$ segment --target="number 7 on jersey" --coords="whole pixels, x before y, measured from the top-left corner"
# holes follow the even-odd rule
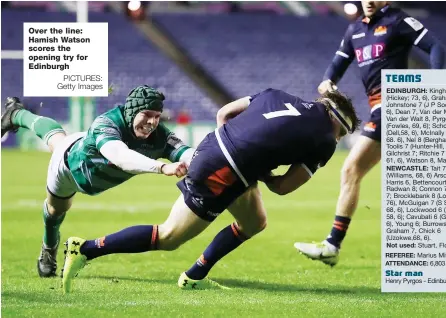
[[[276,111],[263,114],[263,115],[266,119],[270,119],[278,117],[287,116],[300,116],[301,114],[296,108],[289,103],[285,103],[285,107],[289,110]]]

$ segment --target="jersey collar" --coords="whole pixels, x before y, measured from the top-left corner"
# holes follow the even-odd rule
[[[370,18],[364,16],[361,21],[366,24],[369,24],[371,20],[378,20],[382,17],[384,16],[387,11],[389,7],[389,5],[387,5],[385,6],[374,14],[372,17],[372,19]]]

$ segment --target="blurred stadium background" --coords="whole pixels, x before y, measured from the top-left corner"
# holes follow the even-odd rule
[[[76,292],[69,298],[60,293],[60,280],[39,280],[35,268],[42,237],[42,203],[45,197],[45,184],[49,153],[35,150],[46,149],[30,132],[5,135],[2,141],[2,272],[2,317],[214,317],[272,317],[443,317],[446,311],[444,295],[380,294],[381,263],[380,166],[376,167],[364,180],[358,209],[343,246],[340,263],[333,270],[298,255],[292,245],[296,241],[322,240],[330,230],[339,189],[339,173],[347,152],[342,150],[301,189],[285,197],[274,195],[261,185],[270,223],[266,230],[223,259],[212,271],[211,278],[236,289],[229,292],[183,293],[175,286],[178,275],[192,264],[215,235],[233,219],[225,212],[201,235],[175,252],[160,252],[132,255],[111,255],[94,262],[83,271],[76,282]],[[206,133],[215,127],[215,113],[228,101],[272,87],[282,89],[309,99],[316,97],[316,89],[341,40],[348,23],[360,13],[360,2],[131,2],[87,2],[13,1],[1,3],[1,43],[2,47],[1,100],[9,96],[23,96],[23,22],[63,22],[88,21],[109,23],[109,80],[116,90],[108,98],[24,98],[26,105],[42,115],[54,117],[71,132],[87,129],[94,117],[123,101],[132,87],[142,84],[152,85],[165,92],[167,109],[165,121],[187,142],[196,145]],[[62,241],[71,236],[94,238],[136,224],[158,224],[164,220],[178,194],[174,178],[153,175],[137,177],[96,197],[78,195],[62,227]],[[417,18],[446,43],[446,2],[394,2]],[[339,87],[353,98],[362,119],[366,121],[369,109],[361,82],[357,77],[358,69],[354,61]],[[410,63],[412,68],[427,68],[427,58],[414,48]],[[58,257],[59,268],[64,263],[61,248]]]
[[[178,1],[166,2],[100,2],[2,1],[2,62],[1,97],[2,101],[8,96],[23,96],[23,62],[21,58],[23,46],[23,22],[66,22],[85,21],[109,23],[109,82],[116,88],[112,95],[106,98],[25,98],[26,104],[40,114],[52,116],[63,123],[69,131],[85,130],[95,116],[122,102],[132,87],[142,84],[152,85],[163,91],[167,97],[166,119],[182,138],[195,145],[200,141],[203,135],[214,127],[214,116],[217,110],[228,101],[272,87],[284,90],[312,100],[316,95],[316,89],[339,44],[348,23],[361,13],[360,2],[307,2],[287,1],[213,2]],[[396,6],[401,7],[421,21],[446,42],[446,2],[394,2]],[[367,119],[368,109],[363,87],[357,76],[359,70],[354,62],[339,86],[353,98],[362,119]],[[2,139],[2,147],[19,147],[23,149],[44,148],[42,144],[29,133],[23,131],[17,135],[9,135]],[[412,68],[427,68],[427,57],[414,49],[411,61]],[[347,140],[347,147],[352,143]]]

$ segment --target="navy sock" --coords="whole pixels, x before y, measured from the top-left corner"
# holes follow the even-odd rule
[[[244,236],[234,221],[234,223],[228,226],[218,233],[215,238],[196,262],[186,273],[186,274],[190,279],[199,280],[204,278],[215,264],[222,258],[242,244],[248,237]]]
[[[344,239],[351,220],[351,218],[340,216],[336,216],[335,219],[330,235],[327,237],[327,241],[338,248],[340,248],[341,244]]]
[[[81,246],[80,251],[89,260],[102,256],[110,254],[123,253],[140,253],[158,249],[157,248],[158,240],[158,225],[141,225],[137,226],[133,226],[120,231],[95,240],[88,240]]]

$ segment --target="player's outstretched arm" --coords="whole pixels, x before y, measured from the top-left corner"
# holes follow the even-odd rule
[[[336,52],[334,57],[331,63],[328,67],[324,75],[323,80],[318,87],[318,92],[321,94],[335,90],[337,90],[336,83],[338,83],[345,73],[352,61],[355,55],[351,41],[352,34],[351,27],[349,27],[346,32],[339,48]]]
[[[430,64],[432,69],[444,69],[445,67],[445,58],[446,52],[443,46],[438,41],[433,44],[429,53],[430,57]]]
[[[126,144],[118,140],[111,140],[102,145],[100,151],[103,156],[112,163],[124,171],[133,174],[156,173],[161,173],[170,176],[174,175],[178,177],[184,176],[187,172],[187,168],[185,162],[178,162],[169,164],[149,158],[134,151],[128,148]]]
[[[284,175],[280,176],[270,176],[265,178],[264,181],[270,191],[280,195],[285,195],[290,193],[294,191],[307,182],[311,177],[307,170],[300,164],[293,164]]]
[[[194,148],[187,148],[181,155],[178,160],[178,162],[183,162],[189,165],[192,159],[196,149]]]
[[[217,127],[221,127],[223,125],[230,119],[235,117],[244,111],[249,106],[251,98],[252,97],[248,96],[234,101],[222,107],[217,113],[216,119],[217,121]]]

